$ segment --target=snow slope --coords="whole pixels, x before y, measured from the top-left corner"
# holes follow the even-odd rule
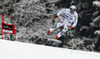
[[[8,41],[0,39],[0,59],[100,59],[100,53],[90,52],[81,51],[75,50],[71,51],[73,50],[68,49],[60,48],[51,47],[39,45],[31,44],[27,43],[23,43],[15,41],[16,42]],[[70,52],[72,51],[72,53]]]

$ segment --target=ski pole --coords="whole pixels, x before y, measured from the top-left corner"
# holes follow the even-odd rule
[[[71,36],[72,42],[72,49],[73,51],[74,47],[74,40]],[[70,30],[70,34],[72,34],[71,28]],[[72,52],[71,50],[71,54]]]

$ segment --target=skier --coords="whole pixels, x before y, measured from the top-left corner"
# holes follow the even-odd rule
[[[60,14],[65,13],[65,17],[58,22],[58,24],[56,24],[56,25],[52,27],[46,32],[45,32],[48,36],[50,33],[51,32],[52,32],[56,29],[62,26],[64,26],[63,30],[56,35],[53,39],[57,39],[63,35],[68,29],[69,28],[70,29],[74,28],[77,24],[78,20],[78,15],[76,11],[76,7],[73,5],[71,6],[69,6],[71,7],[67,9],[63,9],[60,11],[54,16],[53,17],[54,21],[59,15],[60,17]]]

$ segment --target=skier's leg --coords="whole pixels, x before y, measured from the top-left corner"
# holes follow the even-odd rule
[[[49,29],[46,33],[47,35],[51,34],[49,33],[60,27],[65,24],[63,24],[64,22],[65,21],[61,20],[58,22],[59,23],[55,25]]]
[[[63,22],[63,20],[62,22],[60,21],[61,22],[57,22],[59,23],[55,25],[48,30],[51,32],[60,27],[64,25]]]
[[[66,23],[64,26],[64,29],[56,35],[58,38],[62,36],[68,29],[68,27]]]

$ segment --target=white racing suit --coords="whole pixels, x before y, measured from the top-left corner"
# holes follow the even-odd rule
[[[73,25],[71,26],[74,27],[77,25],[78,19],[78,15],[76,11],[75,10],[74,14],[72,14],[70,13],[70,9],[63,9],[57,13],[57,16],[60,16],[60,14],[65,13],[65,17],[58,22],[58,24],[50,28],[49,31],[51,32],[58,28],[62,26],[64,26],[63,30],[57,34],[57,36],[58,38],[62,36],[69,28],[69,26]]]

